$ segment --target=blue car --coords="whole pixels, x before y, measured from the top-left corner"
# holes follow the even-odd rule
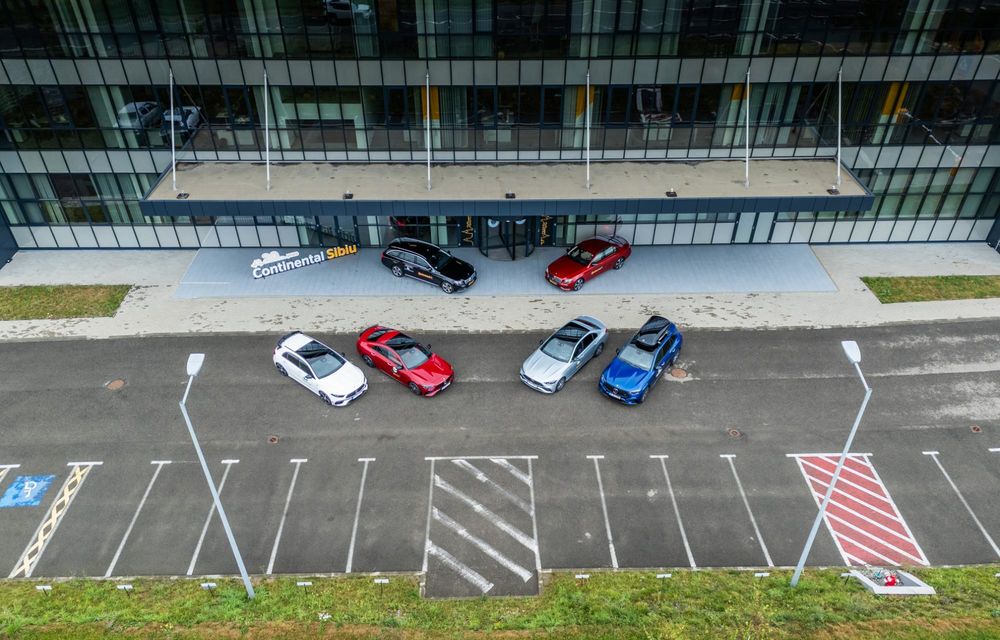
[[[664,370],[674,363],[680,352],[683,339],[676,325],[664,318],[657,316],[652,316],[617,354],[603,372],[599,382],[599,389],[604,395],[629,405],[639,404],[645,400],[650,388],[655,384]]]

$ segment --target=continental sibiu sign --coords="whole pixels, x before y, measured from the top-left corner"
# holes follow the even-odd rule
[[[270,251],[262,253],[260,258],[254,259],[250,265],[252,273],[254,279],[259,279],[327,261],[357,253],[359,247],[355,244],[345,246],[331,247],[321,251],[314,252],[301,256],[299,251],[292,251],[286,254],[282,254],[278,251]]]

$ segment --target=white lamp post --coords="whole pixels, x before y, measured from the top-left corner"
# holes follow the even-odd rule
[[[189,380],[183,397],[179,405],[211,493],[215,507],[218,512],[242,578],[249,599],[254,599],[255,593],[222,504],[214,481],[212,477],[190,419],[186,409],[186,401],[193,381],[199,372],[204,362],[205,355],[201,353],[194,353],[189,355],[186,370]]]
[[[860,368],[861,356],[860,348],[855,341],[842,341],[841,346],[846,356],[854,367],[866,391],[865,395],[834,472],[796,568],[791,581],[791,586],[796,586],[801,576],[806,560],[825,514],[837,481],[840,475],[865,410],[872,394],[872,389],[868,384]]]

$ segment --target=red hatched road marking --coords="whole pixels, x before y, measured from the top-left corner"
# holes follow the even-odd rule
[[[827,527],[847,565],[929,565],[928,561],[869,459],[869,454],[850,454],[846,461],[836,484],[824,518]],[[796,461],[818,507],[821,505],[839,459],[839,454],[790,454]]]

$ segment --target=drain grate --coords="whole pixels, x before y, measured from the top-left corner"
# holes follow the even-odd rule
[[[687,371],[683,369],[678,367],[671,368],[670,375],[673,377],[679,379],[685,379],[688,375]]]
[[[743,433],[739,430],[734,428],[730,428],[727,432],[729,437],[735,439],[739,439],[743,437]]]
[[[110,391],[119,391],[123,389],[127,384],[124,379],[119,378],[108,381],[104,385],[105,388]]]
[[[279,437],[276,435],[269,435],[267,438],[267,442],[270,444],[277,444],[279,441]]]
[[[982,429],[983,428],[978,425],[971,425],[969,430],[973,433],[982,433]]]

